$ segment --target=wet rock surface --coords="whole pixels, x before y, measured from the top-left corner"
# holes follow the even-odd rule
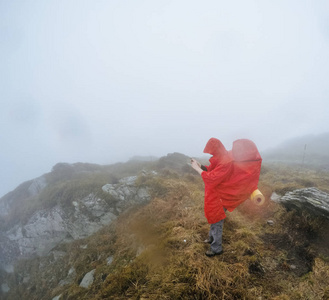
[[[308,188],[298,189],[291,192],[286,193],[283,197],[276,197],[274,194],[273,200],[281,203],[289,209],[303,210],[305,209],[312,214],[318,216],[324,216],[329,219],[329,194],[314,187],[310,187]]]
[[[88,237],[106,225],[110,224],[121,212],[130,207],[150,200],[150,195],[146,187],[135,187],[136,175],[122,179],[116,184],[107,184],[102,187],[103,192],[110,194],[112,201],[102,198],[93,193],[80,199],[77,199],[67,206],[57,205],[54,207],[37,211],[23,224],[19,220],[8,230],[4,232],[0,232],[0,266],[3,270],[7,265],[12,265],[15,260],[22,258],[28,258],[36,256],[44,256],[50,253],[51,250],[61,243]],[[30,186],[33,193],[38,193],[46,184],[44,180],[40,178],[32,182]]]

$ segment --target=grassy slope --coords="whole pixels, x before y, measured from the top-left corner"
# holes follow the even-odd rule
[[[63,299],[329,299],[329,289],[327,285],[329,274],[328,252],[320,247],[319,241],[323,231],[323,220],[312,220],[306,215],[297,215],[293,212],[287,212],[279,205],[269,201],[260,208],[247,201],[227,217],[224,227],[224,255],[208,259],[204,254],[207,248],[201,241],[206,238],[209,227],[203,215],[203,183],[200,177],[192,175],[178,175],[172,171],[158,177],[140,178],[139,184],[145,184],[153,188],[153,200],[146,206],[131,210],[120,216],[115,223],[87,239],[58,247],[57,251],[64,251],[68,254],[61,257],[51,264],[48,258],[40,258],[34,261],[22,262],[17,268],[17,273],[24,277],[24,269],[29,268],[32,274],[29,284],[20,284],[16,290],[11,290],[8,299],[24,298],[33,299],[48,299],[62,293]],[[319,174],[310,170],[298,171],[278,166],[268,166],[263,168],[259,187],[268,199],[273,190],[280,192],[299,187],[315,185],[324,190],[328,185],[329,174]],[[78,286],[85,273],[96,268],[94,283],[88,290]],[[77,275],[73,284],[58,286],[59,281],[67,276],[68,270],[74,265]],[[107,265],[106,258],[113,255],[113,264]],[[275,221],[273,227],[267,224],[268,219]],[[18,274],[14,280],[19,281]]]

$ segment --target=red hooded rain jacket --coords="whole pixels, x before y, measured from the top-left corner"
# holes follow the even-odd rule
[[[231,212],[240,204],[250,197],[251,193],[257,189],[262,160],[256,146],[252,141],[245,139],[236,140],[233,144],[232,151],[227,151],[221,142],[215,138],[211,138],[206,145],[204,152],[213,155],[209,160],[210,165],[206,167],[207,171],[202,172],[201,175],[205,184],[205,189],[204,210],[208,223],[213,224],[225,218],[224,208]]]

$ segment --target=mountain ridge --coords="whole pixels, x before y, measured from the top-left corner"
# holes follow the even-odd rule
[[[248,199],[225,220],[223,241],[225,253],[211,260],[204,255],[207,246],[201,242],[207,236],[209,228],[204,216],[203,207],[204,185],[199,175],[188,165],[189,157],[179,153],[171,153],[156,161],[120,163],[112,166],[57,164],[50,173],[45,175],[48,185],[39,177],[20,186],[18,192],[29,191],[28,198],[18,201],[11,216],[19,220],[21,228],[28,227],[20,231],[25,238],[30,236],[31,218],[37,212],[49,225],[59,206],[65,207],[64,211],[73,221],[78,212],[88,222],[102,217],[103,212],[113,213],[117,217],[101,227],[94,233],[54,245],[48,254],[22,259],[0,271],[1,290],[0,297],[5,300],[14,300],[18,298],[63,300],[70,299],[189,299],[216,299],[220,298],[233,299],[323,299],[329,295],[329,289],[322,279],[329,275],[329,259],[328,247],[322,243],[329,226],[325,219],[297,211],[270,200],[273,191],[280,194],[300,188],[314,185],[323,190],[327,189],[328,174],[306,169],[301,172],[293,167],[279,166],[263,163],[259,186],[266,198],[265,205],[257,207]],[[147,188],[150,198],[122,209],[130,186],[137,195],[140,188]],[[35,212],[25,211],[22,207],[25,202],[30,202]],[[11,245],[6,251],[15,253],[15,248]],[[1,239],[0,253],[4,253]],[[46,231],[54,231],[54,226]]]
[[[329,131],[318,135],[313,134],[300,136],[287,140],[276,147],[262,152],[262,156],[264,160],[272,162],[283,162],[289,164],[304,165],[318,167],[329,171]]]

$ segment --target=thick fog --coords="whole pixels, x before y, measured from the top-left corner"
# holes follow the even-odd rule
[[[0,0],[0,138],[1,142],[0,163],[0,197],[22,182],[49,172],[54,164],[61,162],[85,162],[105,164],[126,160],[135,155],[161,156],[175,151],[194,156],[200,156],[207,140],[211,137],[218,137],[229,150],[232,143],[237,138],[251,138],[262,151],[292,137],[329,131],[328,86],[329,70],[329,1],[186,1],[155,1],[107,0],[101,1],[27,0]]]

